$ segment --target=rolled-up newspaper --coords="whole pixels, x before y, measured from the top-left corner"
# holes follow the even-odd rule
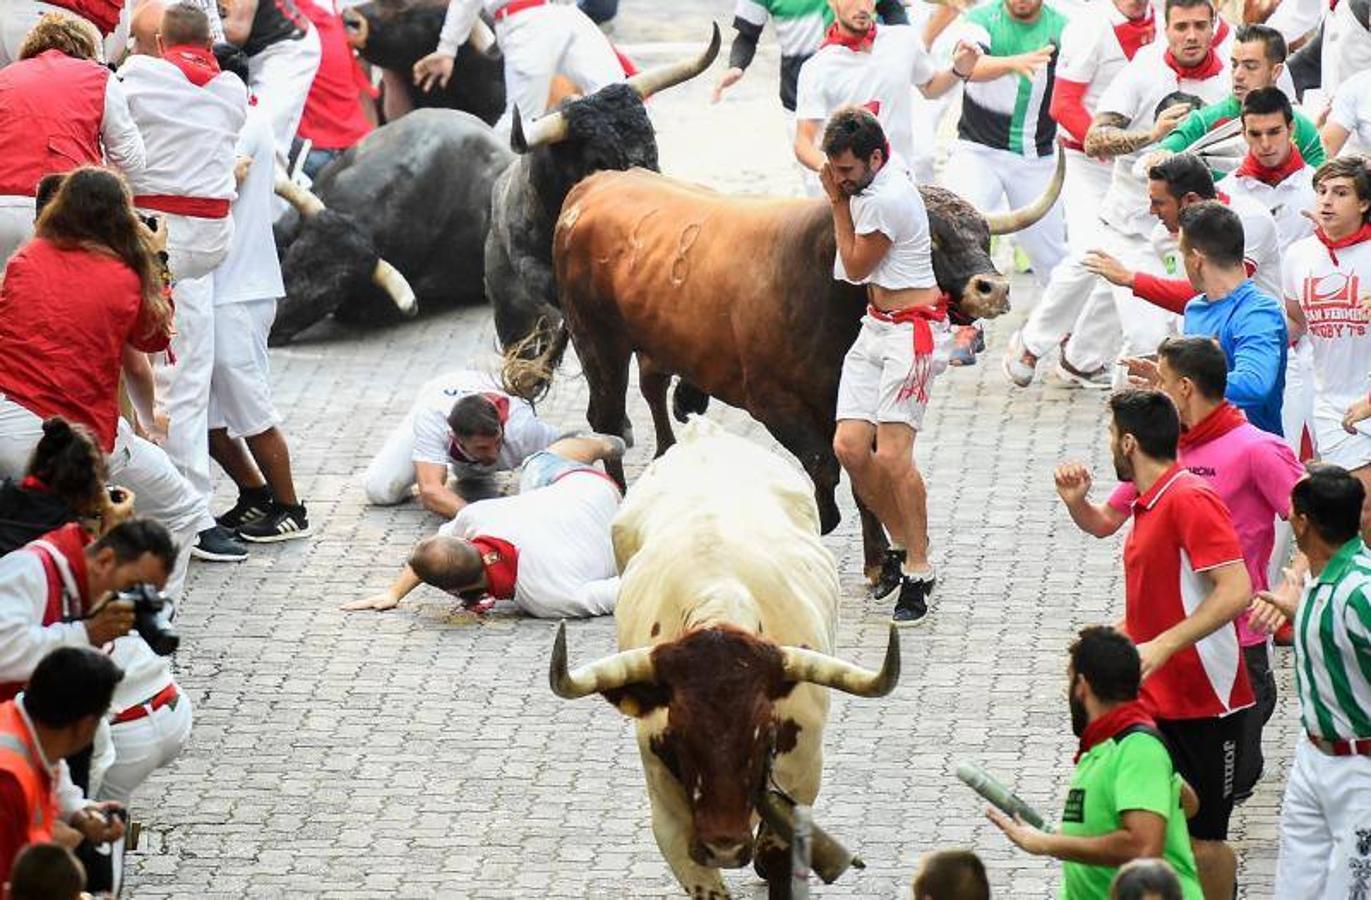
[[[1039,813],[976,764],[964,761],[958,766],[956,774],[959,779],[990,803],[1011,817],[1017,816],[1027,823],[1043,831],[1052,832],[1053,828]]]

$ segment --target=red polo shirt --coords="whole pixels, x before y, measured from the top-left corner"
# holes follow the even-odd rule
[[[1211,590],[1201,573],[1229,563],[1243,564],[1243,553],[1227,508],[1207,482],[1176,464],[1133,503],[1133,527],[1123,547],[1126,582],[1126,630],[1138,645],[1151,640],[1192,614]],[[1142,683],[1141,699],[1149,714],[1162,719],[1188,719],[1217,717],[1253,705],[1253,697],[1239,645],[1236,625],[1230,624],[1169,658],[1168,662]]]

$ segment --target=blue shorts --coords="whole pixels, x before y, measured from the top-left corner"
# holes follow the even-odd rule
[[[548,486],[563,476],[574,471],[587,470],[598,474],[602,474],[594,466],[567,458],[547,450],[542,450],[528,457],[523,463],[519,489],[521,494]]]

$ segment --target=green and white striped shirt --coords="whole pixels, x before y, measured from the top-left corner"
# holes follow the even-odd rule
[[[1308,584],[1295,616],[1296,685],[1300,700],[1302,724],[1309,733],[1330,741],[1371,738],[1371,553],[1359,537],[1342,546],[1317,577]]]

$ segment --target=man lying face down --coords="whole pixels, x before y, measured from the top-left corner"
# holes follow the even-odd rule
[[[595,435],[561,439],[524,462],[518,495],[479,501],[465,506],[434,536],[418,542],[405,567],[386,591],[345,604],[344,610],[390,610],[422,582],[461,598],[466,608],[483,613],[498,600],[510,600],[527,615],[549,618],[582,617],[613,613],[619,582],[609,528],[621,500],[617,485],[592,463],[624,454],[624,444],[618,437]]]

